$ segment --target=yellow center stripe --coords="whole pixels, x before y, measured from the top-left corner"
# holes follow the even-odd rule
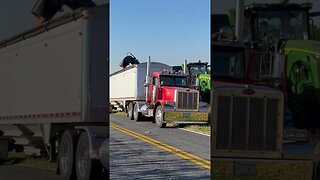
[[[110,124],[110,127],[117,130],[129,135],[130,135],[147,143],[155,146],[161,149],[176,155],[182,158],[190,161],[207,169],[210,169],[210,161],[199,157],[195,155],[191,154],[179,149],[169,145],[156,140],[141,134],[135,132],[125,128],[119,126],[114,124]]]

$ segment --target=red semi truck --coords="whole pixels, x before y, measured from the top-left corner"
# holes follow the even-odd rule
[[[150,116],[159,128],[165,127],[167,123],[186,124],[206,124],[208,121],[208,104],[199,100],[199,91],[191,88],[191,87],[188,83],[187,75],[181,72],[174,72],[169,70],[171,67],[161,63],[150,62],[150,57],[148,62],[134,65],[133,66],[119,72],[115,73],[110,76],[110,99],[111,103],[116,101],[118,102],[122,101],[122,106],[126,111],[129,118],[137,121]],[[126,90],[121,93],[118,86],[122,86],[123,81],[128,81]],[[132,82],[133,88],[129,87]],[[163,67],[168,69],[161,70]],[[129,81],[130,77],[133,81]],[[143,78],[146,74],[146,79]]]

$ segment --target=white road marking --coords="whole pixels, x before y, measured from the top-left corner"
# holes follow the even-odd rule
[[[181,130],[187,131],[198,134],[205,136],[211,137],[210,136],[210,135],[198,132],[191,130],[183,128],[178,128]]]

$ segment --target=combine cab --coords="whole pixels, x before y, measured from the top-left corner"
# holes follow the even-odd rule
[[[186,68],[187,66],[187,74],[190,76],[191,80],[191,84],[195,85],[195,88],[200,90],[201,96],[203,101],[208,102],[210,102],[210,76],[209,67],[210,67],[207,62],[203,62],[199,61],[197,62],[187,63]],[[200,82],[195,82],[198,81]]]

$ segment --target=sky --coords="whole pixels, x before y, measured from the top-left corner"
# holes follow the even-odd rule
[[[200,60],[205,62],[209,62],[210,52],[210,0],[110,0],[110,58],[111,62],[110,73],[119,70],[119,64],[129,51],[141,62],[146,62],[149,55],[152,61],[161,62],[170,65],[182,65],[185,60],[192,61],[196,61]]]

